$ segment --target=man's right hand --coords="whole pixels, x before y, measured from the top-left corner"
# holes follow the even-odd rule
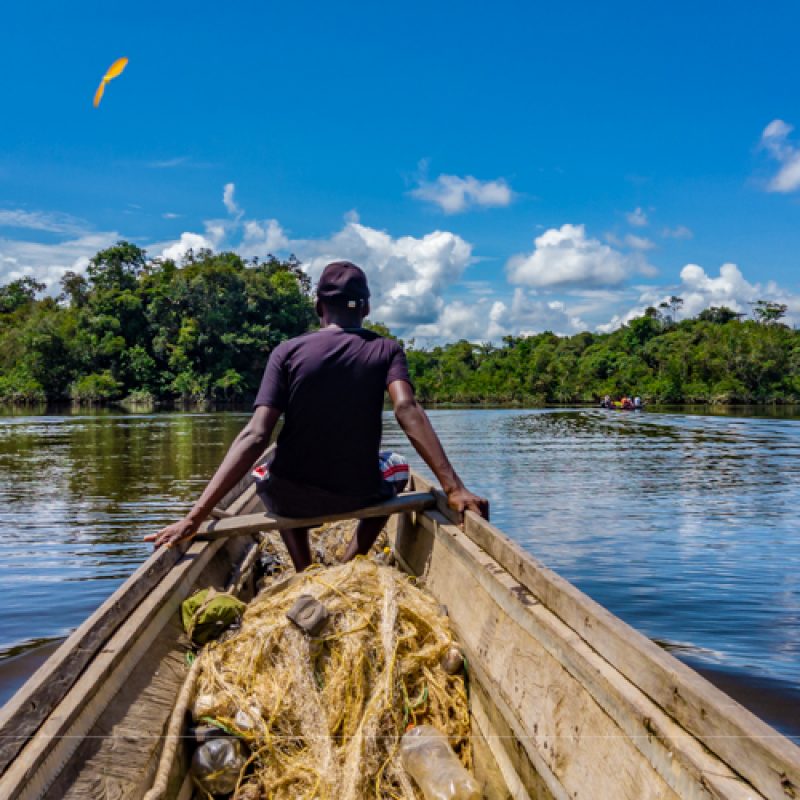
[[[472,511],[488,520],[489,504],[487,499],[474,494],[466,489],[450,463],[438,438],[425,412],[415,399],[412,386],[405,380],[399,379],[391,382],[388,389],[394,408],[396,419],[416,450],[433,472],[440,484],[446,488],[449,508],[458,513],[463,526],[463,515],[465,511]]]
[[[485,519],[489,520],[489,503],[488,499],[474,494],[463,486],[452,490],[447,493],[448,506],[459,514],[463,520],[463,513],[466,511],[471,511],[479,515]]]
[[[144,537],[144,541],[152,541],[156,547],[163,545],[169,548],[178,543],[192,538],[199,528],[199,524],[195,522],[187,517],[164,528],[157,533],[151,534]]]

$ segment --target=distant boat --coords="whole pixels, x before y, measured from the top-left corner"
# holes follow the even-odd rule
[[[632,404],[628,405],[624,405],[619,401],[612,401],[608,404],[601,400],[600,407],[601,408],[609,410],[626,411],[643,411],[646,405],[643,403],[638,406]]]

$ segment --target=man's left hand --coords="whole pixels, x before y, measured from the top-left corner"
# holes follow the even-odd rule
[[[200,526],[189,518],[185,518],[164,528],[157,533],[151,534],[144,537],[144,541],[153,541],[156,547],[163,545],[169,548],[178,543],[192,538]]]

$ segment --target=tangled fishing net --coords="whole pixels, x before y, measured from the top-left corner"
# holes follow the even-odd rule
[[[401,766],[398,749],[401,736],[410,724],[430,724],[446,735],[464,765],[470,767],[468,703],[462,674],[449,675],[440,663],[453,644],[448,618],[437,602],[396,569],[363,558],[347,564],[328,568],[315,567],[289,581],[287,586],[260,594],[250,603],[238,632],[223,641],[211,643],[202,653],[194,716],[214,719],[247,742],[250,754],[234,798],[328,798],[332,800],[421,797]],[[285,616],[300,595],[310,595],[325,605],[330,616],[319,637],[310,637]]]

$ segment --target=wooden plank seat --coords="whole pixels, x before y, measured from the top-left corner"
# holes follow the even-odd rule
[[[218,538],[293,528],[316,527],[327,522],[388,516],[399,513],[421,512],[436,505],[435,497],[428,491],[416,491],[403,493],[383,503],[356,510],[309,518],[291,518],[262,513],[223,517],[205,522],[195,538],[201,540],[214,540]]]

